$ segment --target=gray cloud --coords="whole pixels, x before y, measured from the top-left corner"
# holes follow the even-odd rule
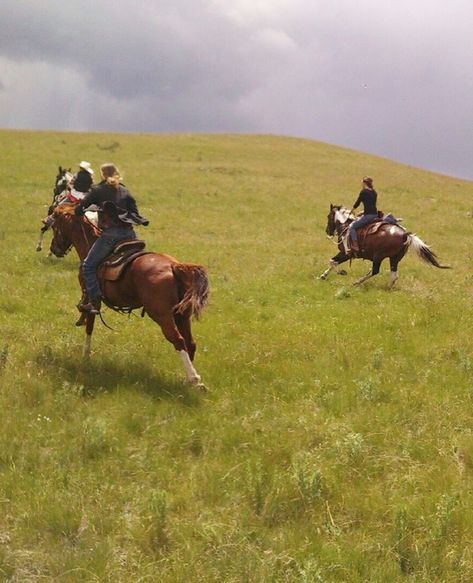
[[[98,2],[71,0],[66,4],[58,0],[3,0],[0,6],[0,67],[3,89],[0,93],[0,126],[15,127],[129,131],[217,131],[266,132],[308,137],[359,149],[431,169],[473,178],[469,153],[473,146],[472,119],[471,27],[473,12],[468,0],[424,0],[391,2],[387,0],[333,0],[329,3],[319,0],[104,0]]]

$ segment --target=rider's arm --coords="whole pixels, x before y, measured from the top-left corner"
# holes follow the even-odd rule
[[[136,201],[132,195],[128,191],[127,193],[126,204],[128,213],[132,216],[135,221],[139,224],[146,226],[149,224],[149,221],[140,215],[137,206]]]
[[[362,193],[361,191],[356,201],[353,206],[353,210],[355,210],[363,201],[362,197]]]
[[[75,214],[79,216],[84,215],[86,209],[90,206],[99,202],[97,196],[97,194],[94,189],[91,189],[77,205],[75,209]]]
[[[350,212],[350,213],[354,215],[355,213],[355,209],[363,202],[362,197],[362,193],[361,191]]]

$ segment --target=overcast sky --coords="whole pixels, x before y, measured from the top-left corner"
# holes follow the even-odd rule
[[[473,179],[473,0],[0,0],[0,128],[13,128],[164,132],[223,132],[268,133],[310,138],[349,147],[447,174]]]

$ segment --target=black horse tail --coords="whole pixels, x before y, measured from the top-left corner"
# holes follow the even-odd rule
[[[183,263],[179,263],[172,265],[173,275],[178,283],[179,297],[179,303],[174,308],[174,314],[180,314],[189,313],[198,319],[203,309],[207,306],[209,298],[210,288],[207,272],[205,268],[199,265]]]
[[[443,269],[449,269],[450,266],[441,265],[438,261],[436,254],[417,236],[415,234],[407,233],[405,234],[406,240],[405,244],[408,248],[412,248],[418,256],[424,261],[438,268]]]

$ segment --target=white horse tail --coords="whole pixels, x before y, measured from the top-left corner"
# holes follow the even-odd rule
[[[451,266],[445,266],[440,264],[435,253],[415,234],[407,233],[406,247],[413,249],[418,257],[419,257],[424,261],[438,268],[443,269],[449,269]]]

